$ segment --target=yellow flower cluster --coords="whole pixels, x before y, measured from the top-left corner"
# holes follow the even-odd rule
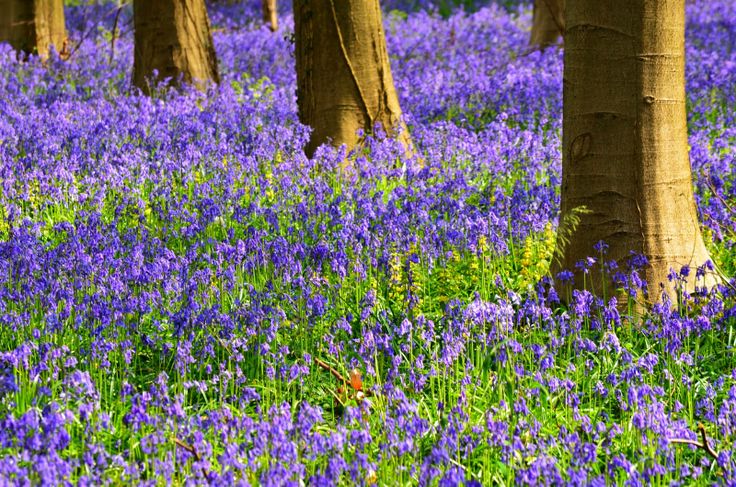
[[[522,289],[534,284],[548,272],[551,261],[554,254],[556,239],[556,234],[550,223],[547,223],[543,232],[539,235],[531,235],[525,240],[521,254],[521,269],[518,277],[517,286]]]
[[[438,280],[437,284],[439,292],[438,302],[443,306],[452,298],[459,296],[461,290],[461,286],[463,282],[467,277],[466,273],[461,269],[461,259],[457,250],[452,250],[450,257],[444,264],[437,268],[436,273]]]
[[[401,261],[401,255],[397,252],[393,252],[390,259],[389,266],[389,298],[391,302],[400,302],[406,296],[405,291],[405,283]]]
[[[409,262],[409,272],[411,279],[411,283],[408,288],[408,292],[417,298],[416,307],[421,309],[423,288],[420,278],[423,276],[420,261],[415,262],[411,259]],[[407,256],[414,254],[420,255],[417,250],[416,244],[412,244]]]
[[[10,226],[8,222],[8,212],[4,204],[0,204],[0,240],[4,241],[8,239],[10,235]]]
[[[420,281],[422,277],[421,262],[414,262],[409,258],[418,251],[415,243],[405,253],[393,252],[389,264],[389,298],[392,303],[404,303],[410,295],[417,296],[416,308],[421,306],[421,298],[423,290],[423,286]],[[403,264],[408,261],[407,267]]]

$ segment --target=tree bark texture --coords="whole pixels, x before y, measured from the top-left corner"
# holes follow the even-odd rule
[[[175,87],[181,78],[188,83],[194,83],[201,88],[211,81],[219,82],[216,56],[204,0],[134,0],[134,16],[135,38],[133,83],[145,93],[150,93],[150,79],[156,69],[158,73],[158,80],[170,77]]]
[[[564,0],[535,0],[533,11],[533,20],[530,39],[530,45],[534,46],[538,46],[543,48],[557,43],[559,38],[564,35]]]
[[[59,52],[63,51],[66,36],[63,0],[0,0],[0,41],[9,42],[16,50],[37,54],[43,59],[48,57],[49,51],[52,45]]]
[[[592,247],[601,240],[610,245],[607,258],[624,264],[632,250],[646,256],[649,261],[644,274],[649,286],[650,300],[659,300],[661,282],[672,296],[672,287],[667,278],[670,269],[680,270],[683,265],[698,266],[709,260],[698,223],[688,151],[685,82],[685,0],[569,0],[567,4],[564,64],[563,123],[563,168],[561,222],[558,238],[558,252],[562,257],[553,273],[561,269],[574,270],[577,261],[596,254]],[[580,221],[570,235],[564,235],[567,218],[582,206],[590,212],[579,215]],[[605,281],[588,276],[585,285],[599,293]],[[582,272],[576,271],[575,286],[582,287]]]
[[[370,134],[378,122],[388,135],[397,135],[409,153],[413,152],[408,132],[401,120],[401,111],[391,72],[378,0],[294,0],[297,82],[297,98],[300,121],[313,129],[306,151],[310,157],[319,145],[330,142],[337,147],[345,143],[350,150],[363,141],[356,133],[360,129]]]
[[[278,28],[277,0],[262,0],[262,8],[263,22],[269,26],[270,30],[275,32]]]

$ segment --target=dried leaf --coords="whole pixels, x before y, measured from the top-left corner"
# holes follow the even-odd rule
[[[352,388],[356,391],[362,391],[362,380],[360,371],[357,369],[353,369],[350,373],[350,384]]]

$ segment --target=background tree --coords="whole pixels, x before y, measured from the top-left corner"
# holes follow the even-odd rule
[[[563,166],[561,224],[558,236],[558,250],[562,257],[557,268],[573,270],[577,262],[595,253],[592,246],[601,240],[610,245],[609,257],[621,263],[627,259],[631,250],[645,255],[649,262],[644,276],[649,284],[650,299],[657,300],[659,283],[667,283],[670,267],[679,271],[683,265],[703,265],[709,258],[698,224],[688,151],[685,82],[685,0],[567,0],[564,65]],[[576,208],[588,208],[570,235],[565,235]],[[590,275],[585,279],[588,288],[600,293],[602,283]],[[583,273],[577,269],[575,284],[582,287]]]
[[[278,27],[277,0],[262,0],[262,6],[263,22],[267,24],[272,31],[276,31]]]
[[[546,47],[557,43],[559,38],[564,34],[564,0],[535,0],[533,11],[533,19],[530,40],[532,46]]]
[[[378,122],[389,135],[396,135],[398,130],[401,142],[411,151],[411,143],[408,132],[401,121],[401,111],[391,72],[378,0],[294,0],[297,83],[297,97],[300,121],[313,129],[306,151],[311,156],[319,145],[331,141],[336,146],[346,144],[350,149],[360,143],[357,132],[360,128],[370,133]]]
[[[170,77],[175,86],[181,77],[187,82],[193,82],[202,87],[209,81],[219,82],[216,56],[204,0],[134,0],[134,17],[135,39],[133,84],[146,93],[150,92],[149,79],[157,69],[159,79]]]
[[[66,35],[63,0],[0,0],[0,41],[8,42],[17,50],[29,53],[36,53],[42,58],[47,58],[52,45],[59,52],[63,51]]]

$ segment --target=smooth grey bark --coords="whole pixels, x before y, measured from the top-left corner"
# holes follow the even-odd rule
[[[170,78],[175,87],[181,77],[184,81],[203,87],[209,82],[219,82],[216,56],[204,0],[134,0],[134,15],[135,39],[133,83],[145,93],[150,93],[150,79],[156,69],[159,79]]]
[[[607,257],[624,265],[632,251],[645,255],[650,262],[643,272],[649,286],[651,300],[659,300],[661,284],[671,296],[673,288],[667,277],[671,268],[678,271],[685,265],[693,267],[704,264],[709,258],[700,230],[694,198],[687,137],[685,79],[685,0],[567,0],[564,64],[563,162],[561,222],[557,253],[562,257],[553,270],[567,269],[575,271],[575,287],[586,286],[598,294],[608,282],[597,273],[586,276],[574,266],[579,261],[594,254],[593,245],[602,240],[610,246]],[[588,212],[579,214],[580,222],[573,230],[567,225],[577,208],[586,208]]]
[[[401,119],[401,111],[391,72],[383,28],[381,12],[378,0],[294,0],[297,84],[297,97],[300,121],[313,129],[306,153],[311,156],[319,145],[329,142],[336,146],[346,144],[350,150],[363,141],[357,134],[359,129],[370,134],[378,122],[389,135],[397,135],[409,154],[413,151],[408,131]]]
[[[0,41],[9,42],[16,50],[37,54],[43,59],[48,57],[49,51],[52,45],[59,53],[63,54],[66,40],[64,9],[63,0],[0,0]]]
[[[564,0],[534,0],[533,19],[530,40],[530,44],[534,46],[545,47],[556,44],[560,38],[564,35]]]

